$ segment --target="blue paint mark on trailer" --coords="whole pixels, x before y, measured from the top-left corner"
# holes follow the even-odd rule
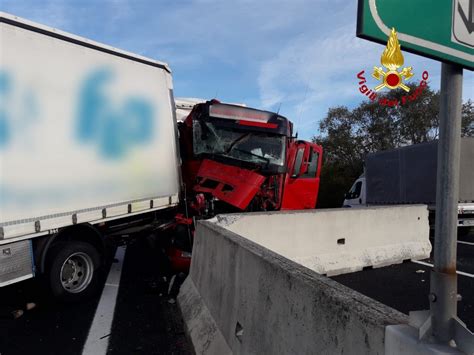
[[[0,148],[5,147],[8,142],[10,138],[10,128],[7,119],[6,115],[4,112],[0,112]]]
[[[90,141],[98,135],[100,125],[105,113],[104,111],[108,104],[107,99],[104,93],[104,86],[111,78],[112,74],[110,70],[104,69],[93,72],[84,82],[80,92],[78,115],[78,123],[77,132],[78,138],[82,141]]]
[[[9,75],[4,71],[0,71],[0,149],[5,146],[6,146],[10,139],[11,129],[9,119],[7,112],[6,104],[7,98],[11,89],[11,79]]]
[[[154,114],[153,105],[144,98],[136,96],[123,97],[122,102],[118,103],[107,93],[107,89],[112,85],[115,75],[111,68],[100,68],[90,73],[83,82],[80,89],[77,113],[77,139],[84,143],[95,143],[101,156],[110,159],[116,159],[124,157],[133,146],[147,144],[153,137],[154,127]]]
[[[32,130],[32,123],[34,123],[39,115],[39,106],[37,101],[37,97],[34,91],[31,87],[21,87],[15,82],[12,74],[5,70],[0,70],[0,149],[5,148],[12,142],[14,137],[26,148],[30,143],[27,138],[27,132]],[[18,140],[19,136],[23,140]]]

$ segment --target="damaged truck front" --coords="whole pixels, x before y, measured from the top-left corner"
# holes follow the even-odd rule
[[[224,104],[216,100],[197,104],[185,120],[179,123],[180,153],[182,160],[183,193],[186,209],[177,221],[177,233],[173,236],[174,245],[169,251],[170,258],[175,268],[185,270],[189,267],[192,238],[191,233],[182,225],[193,226],[193,219],[208,218],[220,213],[310,209],[315,208],[318,194],[322,155],[322,149],[319,145],[297,139],[293,134],[293,123],[279,114],[236,105]]]

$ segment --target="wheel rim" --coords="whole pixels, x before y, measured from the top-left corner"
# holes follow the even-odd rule
[[[62,265],[60,274],[62,287],[68,292],[73,293],[77,293],[81,292],[88,287],[92,279],[94,270],[92,260],[90,256],[82,252],[77,252],[72,254],[66,259]]]

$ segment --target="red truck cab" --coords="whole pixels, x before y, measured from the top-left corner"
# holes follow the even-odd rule
[[[215,100],[195,105],[186,119],[179,124],[180,153],[182,158],[182,175],[186,205],[187,218],[181,220],[181,225],[186,219],[189,226],[192,218],[207,218],[219,213],[310,209],[316,206],[319,184],[322,155],[322,147],[316,144],[296,139],[293,135],[293,124],[286,118],[276,113],[235,105],[221,103]],[[180,254],[179,250],[173,249],[168,254],[173,264],[181,269],[186,265],[185,259],[190,256],[186,253]]]
[[[256,211],[315,208],[319,186],[319,179],[321,164],[322,148],[316,144],[297,140],[293,136],[293,125],[288,119],[275,113],[235,105],[223,104],[214,100],[196,105],[188,117],[180,127],[180,143],[182,159],[182,172],[188,195],[204,194],[207,199],[225,203],[230,210],[249,211]],[[224,209],[216,212],[229,212]]]

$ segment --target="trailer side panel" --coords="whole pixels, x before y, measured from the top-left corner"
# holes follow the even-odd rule
[[[436,204],[436,189],[437,157],[438,141],[408,146],[392,150],[380,152],[368,155],[366,162],[367,204],[415,204],[420,203],[432,205]],[[460,179],[459,202],[474,202],[474,138],[464,138],[461,140]]]
[[[70,40],[63,33],[61,38],[48,35],[43,26],[38,32],[29,24],[29,28],[12,23],[0,22],[0,240],[40,232],[70,224],[93,221],[166,207],[177,203],[179,180],[171,76],[166,66],[113,54],[109,48],[102,50],[80,44],[76,37]]]

